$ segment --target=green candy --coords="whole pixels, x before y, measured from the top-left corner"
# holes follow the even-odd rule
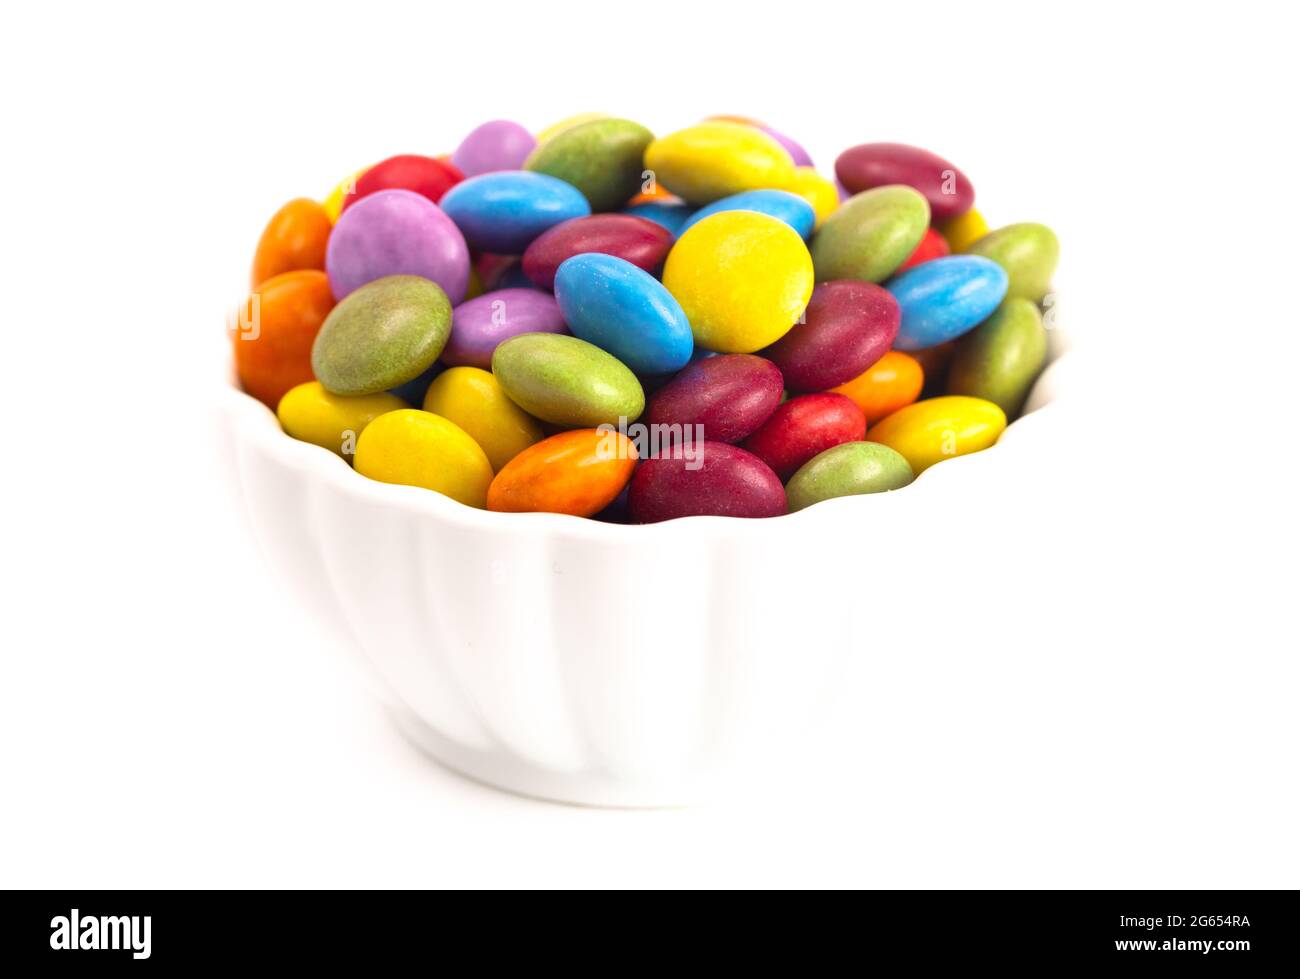
[[[977,255],[993,260],[1007,272],[1009,280],[1007,298],[1022,298],[1039,303],[1049,290],[1059,257],[1059,241],[1050,228],[1038,223],[1021,223],[1004,227],[985,235],[966,249],[966,254]]]
[[[618,425],[621,418],[631,422],[641,415],[645,406],[645,394],[638,379],[623,363],[595,345],[568,335],[533,333],[511,337],[497,346],[492,357],[492,372],[510,399],[530,414],[547,422],[572,428],[593,428],[603,424]]]
[[[948,375],[947,390],[949,394],[974,396],[996,403],[1011,420],[1019,414],[1029,390],[1044,365],[1047,353],[1047,333],[1037,306],[1026,298],[1008,299],[985,321],[959,341]]]
[[[331,393],[347,396],[375,394],[414,380],[430,368],[439,357],[451,333],[452,307],[445,293],[437,284],[418,275],[393,275],[367,283],[346,296],[327,316],[313,344],[311,366],[318,381]]]
[[[609,118],[590,121],[567,129],[539,145],[525,162],[524,169],[553,176],[571,184],[584,194],[594,212],[616,210],[641,190],[645,150],[655,137],[648,129],[630,120]]]
[[[790,479],[786,488],[789,511],[794,512],[828,499],[889,491],[904,487],[913,481],[914,475],[908,462],[901,454],[886,445],[870,442],[848,442],[825,450],[803,465]]]
[[[849,278],[880,282],[893,273],[916,249],[929,225],[930,209],[925,197],[909,186],[891,185],[869,190],[851,197],[830,215],[813,239],[811,249],[817,282]]]

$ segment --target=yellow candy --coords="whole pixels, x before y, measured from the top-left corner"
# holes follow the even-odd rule
[[[449,420],[423,410],[403,409],[380,415],[363,430],[356,447],[355,468],[361,474],[378,481],[423,487],[441,493],[470,506],[485,508],[487,490],[493,477],[492,467],[484,451],[465,431]]]
[[[965,396],[943,396],[914,403],[898,410],[884,418],[867,432],[866,440],[888,445],[905,457],[917,475],[931,466],[946,459],[983,450],[995,444],[1006,426],[1006,416],[999,406],[983,399]]]
[[[813,259],[799,234],[781,220],[755,212],[738,210],[716,213],[693,225],[676,243],[667,256],[662,282],[687,314],[696,342],[705,349],[726,353],[748,353],[762,349],[784,336],[794,325],[810,299],[814,283]]]
[[[964,252],[969,246],[989,232],[989,228],[985,220],[978,210],[972,209],[963,214],[945,221],[939,227],[939,231],[947,241],[953,254]]]
[[[370,167],[363,167],[343,180],[327,195],[322,204],[331,222],[336,223],[341,213],[345,197],[349,194],[355,193],[357,181]]]
[[[648,146],[645,155],[645,167],[654,173],[656,181],[686,201],[697,204],[705,204],[742,191],[760,189],[786,189],[795,178],[794,165],[788,152],[772,137],[751,126],[728,122],[715,121],[702,123],[657,139]]]
[[[471,264],[469,272],[469,277],[465,300],[476,298],[484,293],[482,281],[476,268]]]
[[[351,461],[358,436],[373,419],[387,412],[408,408],[406,402],[392,394],[384,393],[355,397],[339,396],[326,391],[318,381],[311,381],[296,386],[285,393],[278,405],[277,415],[284,431],[293,438],[324,447]]]
[[[561,120],[549,126],[536,134],[536,140],[539,145],[547,141],[565,130],[581,124],[602,119],[609,118],[608,114],[597,112],[586,112],[574,115]]]
[[[459,426],[476,441],[486,454],[495,472],[499,472],[512,459],[526,448],[542,439],[544,433],[539,423],[510,400],[493,374],[483,369],[467,366],[458,366],[446,370],[429,385],[423,404],[424,410],[448,419]]]
[[[800,166],[795,169],[794,179],[786,189],[806,200],[814,210],[816,221],[815,226],[820,227],[823,221],[838,208],[840,202],[837,189],[831,181],[817,172],[815,168],[810,166]]]

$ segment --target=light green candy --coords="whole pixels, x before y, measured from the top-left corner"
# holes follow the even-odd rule
[[[995,402],[1011,420],[1018,415],[1031,386],[1043,367],[1047,353],[1047,333],[1037,306],[1026,298],[1013,298],[1007,300],[986,320],[959,341],[948,375],[947,390],[949,394],[972,396]]]
[[[422,375],[439,357],[450,335],[452,307],[445,293],[437,284],[418,275],[394,275],[375,280],[351,292],[331,310],[319,330],[312,349],[312,371],[325,389],[334,394],[348,396],[368,395],[395,388]]]
[[[843,203],[824,223],[812,241],[811,249],[817,282],[850,278],[879,282],[891,275],[916,249],[929,225],[930,209],[925,197],[909,186],[889,185],[859,193]]]
[[[902,455],[886,445],[870,442],[851,442],[838,445],[824,451],[803,465],[790,479],[786,488],[789,511],[794,512],[825,500],[845,496],[869,494],[899,489],[911,483],[914,477],[911,467]]]
[[[654,138],[653,133],[641,125],[625,119],[608,118],[595,120],[568,128],[539,145],[525,162],[524,169],[549,175],[568,182],[583,193],[594,212],[616,210],[641,190],[645,150]]]
[[[1035,223],[1020,223],[1001,228],[985,235],[966,249],[966,254],[977,255],[993,260],[1006,271],[1009,279],[1007,298],[1024,298],[1036,303],[1041,301],[1048,291],[1059,260],[1059,242],[1053,231],[1044,225]]]
[[[630,422],[641,415],[645,406],[644,392],[639,381],[629,368],[601,348],[572,336],[543,333],[518,335],[499,344],[492,356],[492,372],[510,399],[530,414],[545,421],[571,428],[593,428],[603,424],[619,425],[620,417]]]

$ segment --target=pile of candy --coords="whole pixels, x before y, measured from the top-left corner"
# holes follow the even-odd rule
[[[250,295],[233,338],[237,373],[245,390],[275,410],[287,434],[334,451],[371,479],[429,488],[471,506],[500,511],[544,511],[618,521],[651,522],[689,515],[776,516],[834,497],[895,490],[938,461],[988,448],[1019,411],[1046,358],[1045,308],[1058,256],[1057,237],[1042,224],[1022,223],[989,232],[962,171],[929,152],[902,144],[868,143],[845,150],[835,162],[836,183],[818,173],[798,143],[752,120],[718,116],[661,138],[628,119],[589,116],[564,121],[536,136],[515,122],[491,121],[471,132],[450,157],[394,156],[352,176],[323,201],[293,200],[272,217],[256,249]]]

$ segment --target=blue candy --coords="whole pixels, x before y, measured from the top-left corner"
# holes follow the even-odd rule
[[[499,254],[521,254],[530,243],[543,232],[561,222],[590,214],[590,207],[584,195],[571,184],[548,175],[524,171],[500,171],[469,178],[454,186],[441,199],[440,206],[458,227],[472,248]]]
[[[801,197],[787,191],[767,189],[741,192],[718,200],[699,209],[685,223],[677,234],[682,234],[697,222],[709,216],[723,211],[740,210],[756,211],[778,219],[789,225],[806,240],[811,235],[815,224],[815,212],[809,203]]]
[[[885,285],[901,306],[901,325],[894,344],[895,348],[906,351],[919,350],[935,346],[966,333],[993,313],[1009,289],[1007,273],[993,261],[979,256],[961,255],[930,260],[912,268]]]
[[[602,348],[640,375],[666,374],[677,371],[690,361],[694,348],[691,326],[679,303],[657,279],[624,259],[598,253],[584,253],[568,258],[557,269],[554,286],[556,300],[572,334]]]
[[[659,225],[675,235],[679,234],[682,227],[690,218],[694,211],[689,205],[677,203],[644,202],[623,208],[623,213],[645,218]]]

